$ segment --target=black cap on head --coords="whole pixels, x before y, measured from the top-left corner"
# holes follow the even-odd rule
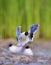
[[[10,47],[14,44],[10,44],[8,46]]]
[[[28,34],[28,32],[25,32],[26,37]]]
[[[27,46],[25,48],[27,49],[31,47]]]

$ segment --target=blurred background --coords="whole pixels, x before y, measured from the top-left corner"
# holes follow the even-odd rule
[[[3,39],[8,38],[16,38],[16,27],[20,25],[21,27],[22,25],[22,31],[24,31],[28,30],[28,27],[33,24],[38,23],[40,25],[39,30],[36,36],[39,38],[50,39],[51,39],[51,0],[0,0],[0,38],[5,38]]]

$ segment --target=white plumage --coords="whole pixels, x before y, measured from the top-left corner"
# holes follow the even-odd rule
[[[22,47],[18,47],[14,45],[10,46],[9,47],[9,51],[12,53],[20,53],[22,49]]]
[[[30,49],[32,48],[25,48],[25,50],[23,52],[24,55],[29,55],[33,56],[34,54],[32,50]]]
[[[25,48],[24,48],[23,52],[21,52],[23,47],[21,46],[22,47],[18,47],[14,45],[12,45],[10,43],[9,47],[9,51],[12,53],[21,53],[25,55],[29,55],[33,56],[34,54],[30,47],[28,46]],[[10,47],[10,45],[11,45],[11,46]]]
[[[14,46],[9,47],[9,51],[13,53],[16,53],[17,51],[17,47],[13,45]]]

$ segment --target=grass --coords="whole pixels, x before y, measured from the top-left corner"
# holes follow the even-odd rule
[[[38,31],[38,36],[40,32],[40,36],[40,37],[47,38],[51,38],[51,0],[0,0],[0,35],[3,39],[4,38],[16,37],[16,33],[15,35],[16,31],[16,26],[17,26],[21,25],[22,27],[22,31],[24,31],[28,29],[28,25],[29,26],[32,24],[36,23],[40,24],[40,31],[39,33]]]

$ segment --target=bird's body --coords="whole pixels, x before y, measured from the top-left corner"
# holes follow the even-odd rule
[[[18,47],[15,45],[11,45],[13,46],[9,46],[9,51],[12,53],[20,53],[22,49],[22,47]]]
[[[25,50],[23,52],[24,55],[29,55],[33,56],[34,54],[30,47],[28,46],[26,46]]]
[[[9,46],[9,51],[13,53],[16,53],[17,51],[17,47],[15,46],[11,46],[10,48]]]

